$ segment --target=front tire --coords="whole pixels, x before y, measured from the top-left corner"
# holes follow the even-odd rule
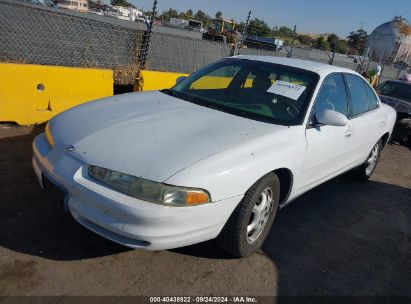
[[[270,173],[259,180],[247,191],[244,197],[232,214],[218,237],[217,242],[222,249],[231,255],[239,258],[248,256],[258,251],[261,247],[267,237],[272,225],[278,209],[280,190],[280,183],[276,174]]]
[[[358,167],[355,171],[355,177],[359,180],[366,181],[370,178],[374,171],[378,163],[382,149],[382,140],[380,139],[374,146],[371,151],[366,160],[365,163]]]

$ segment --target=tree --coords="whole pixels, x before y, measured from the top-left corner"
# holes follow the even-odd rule
[[[339,39],[339,37],[338,36],[334,34],[330,34],[327,38],[327,41],[332,48],[335,45]]]
[[[111,0],[111,5],[116,6],[131,7],[135,8],[135,6],[127,1],[128,0]]]
[[[313,45],[315,41],[311,36],[305,35],[298,35],[297,39],[299,40],[302,45],[311,46]]]
[[[351,32],[349,36],[346,38],[348,38],[347,45],[351,48],[357,51],[358,53],[363,54],[364,51],[368,40],[368,34],[365,30],[361,29],[360,29],[355,32]]]
[[[172,18],[177,18],[178,14],[178,12],[174,9],[170,8],[169,10],[163,12],[160,17],[161,17],[162,20],[168,21]]]
[[[347,42],[344,40],[339,40],[337,44],[337,46],[336,50],[338,53],[345,54],[347,53]]]
[[[328,41],[322,36],[321,36],[316,40],[315,45],[315,47],[322,50],[329,50],[330,48]]]
[[[220,11],[219,11],[215,14],[215,18],[217,19],[221,19],[223,15],[224,14]]]
[[[253,18],[249,23],[249,25],[247,29],[247,34],[251,35],[255,35],[263,37],[272,38],[272,31],[265,21],[262,20],[257,18]]]
[[[187,19],[185,20],[192,19],[193,17],[193,10],[190,9],[188,10],[184,13],[185,12],[181,12],[178,14],[178,18],[183,19]]]
[[[281,28],[275,27],[273,30],[273,35],[285,38],[289,38],[293,37],[294,33],[293,29],[290,28],[285,26],[279,27]]]
[[[208,15],[204,12],[202,10],[198,10],[194,16],[194,19],[202,22],[204,27],[206,27],[211,23],[211,19],[209,15]]]

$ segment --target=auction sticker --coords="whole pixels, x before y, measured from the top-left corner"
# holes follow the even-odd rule
[[[295,84],[289,82],[281,81],[276,81],[267,91],[267,92],[272,93],[286,97],[294,100],[298,100],[298,99],[304,91],[305,91],[306,87],[301,85]]]

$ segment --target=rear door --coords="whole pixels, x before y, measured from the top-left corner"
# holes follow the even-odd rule
[[[336,175],[352,164],[353,160],[350,154],[353,140],[353,133],[351,123],[346,126],[337,126],[321,125],[317,123],[313,114],[311,121],[306,130],[307,149],[305,162],[303,170],[303,191],[307,190]],[[313,113],[320,109],[331,109],[348,116],[348,97],[345,82],[342,74],[330,74],[324,81],[315,102]]]
[[[385,127],[386,121],[379,109],[379,101],[374,91],[367,82],[358,76],[350,74],[344,74],[350,99],[349,106],[349,114],[348,116],[353,128],[353,137],[351,150],[352,156],[357,164],[363,163],[373,147],[382,135],[380,129]]]

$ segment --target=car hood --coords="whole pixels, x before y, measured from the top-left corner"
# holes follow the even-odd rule
[[[95,165],[156,181],[165,181],[168,177],[189,166],[210,156],[237,145],[243,145],[250,141],[267,135],[271,132],[280,132],[288,127],[251,120],[201,106],[169,96],[158,91],[149,92],[124,94],[84,104],[62,113],[50,121],[50,130],[57,147],[74,146],[72,155],[86,163]]]

